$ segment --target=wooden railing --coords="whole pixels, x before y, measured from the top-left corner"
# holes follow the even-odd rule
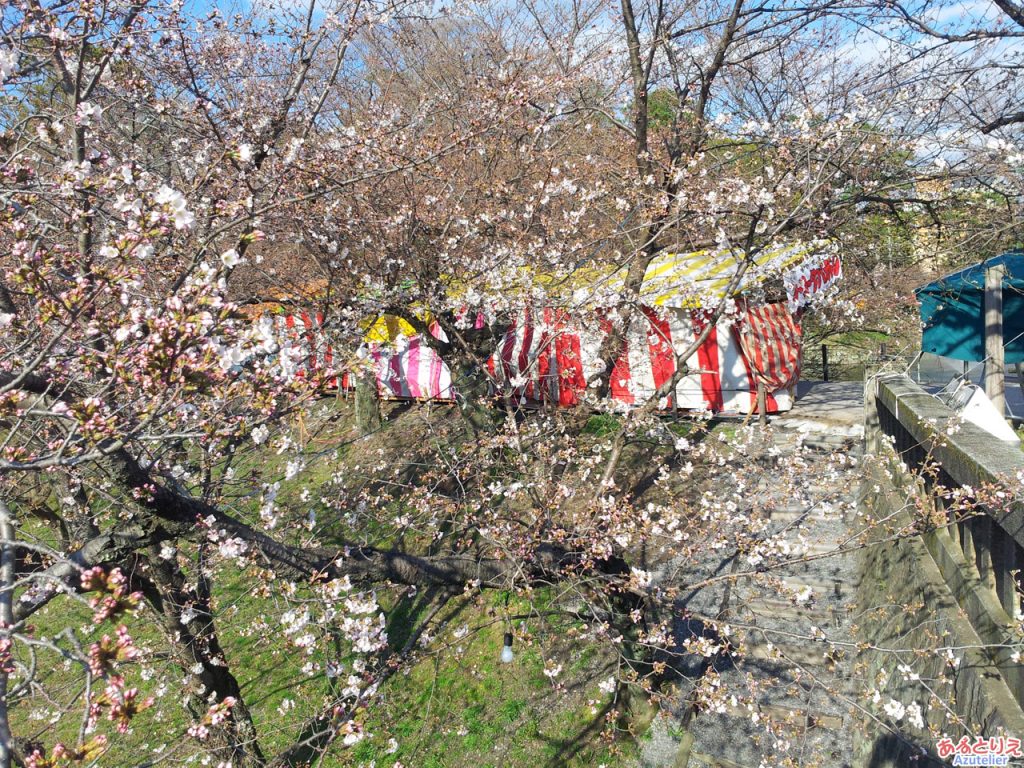
[[[1020,488],[1019,473],[1024,473],[1024,453],[1018,445],[1002,442],[973,424],[963,422],[950,408],[903,375],[882,375],[868,379],[866,391],[866,435],[868,452],[884,455],[883,436],[888,436],[897,455],[920,478],[922,498],[946,513],[947,525],[928,531],[923,538],[942,575],[981,641],[990,648],[991,659],[1020,705],[1024,706],[1024,667],[1013,654],[1021,639],[1012,626],[1022,607],[1020,570],[1024,568],[1024,503],[1015,497]],[[997,505],[979,506],[967,517],[951,509],[937,490],[967,487],[1002,493]]]

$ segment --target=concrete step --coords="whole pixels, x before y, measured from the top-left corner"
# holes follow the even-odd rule
[[[794,547],[800,546],[801,557],[827,555],[834,554],[837,558],[845,557],[847,553],[838,552],[845,536],[845,529],[840,533],[823,530],[824,524],[816,526],[808,525],[802,521],[798,526],[795,522],[777,525],[769,528],[766,535],[789,542]],[[854,543],[847,541],[846,546]]]
[[[773,662],[785,667],[796,666],[807,668],[818,668],[826,670],[831,674],[843,660],[845,655],[842,650],[833,650],[824,641],[811,644],[794,638],[784,637],[773,637],[770,632],[760,637],[750,636],[743,646],[743,650],[736,663],[742,667],[745,661],[751,660]]]
[[[783,572],[776,570],[771,576],[781,581],[784,586],[797,592],[803,591],[805,587],[810,587],[814,597],[819,602],[834,603],[852,597],[856,585],[850,582],[854,574],[848,574],[839,568],[839,562],[829,562],[832,558],[824,560],[804,563],[789,567]],[[773,599],[781,597],[781,593],[770,584],[763,583],[751,584],[746,581],[740,581],[736,588],[737,604],[741,605],[763,598]],[[834,566],[823,573],[820,566],[824,563]],[[809,567],[813,565],[818,567],[813,572]]]
[[[763,629],[766,633],[786,632],[812,635],[812,627],[816,627],[828,637],[832,637],[848,623],[850,613],[848,607],[834,607],[820,604],[810,607],[796,607],[781,602],[775,603],[764,601],[756,605],[749,606],[745,613],[744,622]]]
[[[762,597],[757,599],[747,606],[747,610],[760,618],[771,617],[787,621],[802,622],[821,627],[825,632],[830,627],[842,623],[849,614],[849,607],[818,598],[809,603],[795,605],[789,599]]]
[[[845,505],[841,505],[831,501],[820,501],[805,503],[781,503],[767,508],[771,522],[787,523],[799,520],[809,522],[829,522],[840,521],[844,520]]]
[[[845,719],[842,715],[813,712],[803,709],[791,709],[776,705],[761,706],[761,712],[775,721],[780,722],[792,723],[795,727],[798,734],[814,729],[824,729],[837,730],[843,727]]]
[[[801,734],[814,729],[838,730],[842,728],[846,719],[845,715],[838,713],[826,713],[810,710],[805,707],[798,706],[792,707],[779,704],[761,704],[757,708],[758,713],[763,717],[768,718],[775,722],[792,725],[796,734]],[[724,714],[729,717],[749,718],[749,710],[742,706],[726,705]],[[724,758],[716,757],[715,759],[721,760]]]
[[[802,447],[819,452],[827,452],[842,451],[848,455],[857,458],[861,457],[864,453],[862,441],[839,436],[818,435],[804,439],[801,443]]]

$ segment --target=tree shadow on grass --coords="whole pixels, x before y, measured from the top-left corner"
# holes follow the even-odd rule
[[[545,763],[545,768],[558,768],[565,765],[589,746],[593,745],[607,722],[607,716],[614,710],[620,710],[619,721],[620,727],[625,728],[633,717],[632,697],[637,695],[627,686],[619,685],[619,696],[606,702],[585,726],[567,738],[556,738],[552,736],[546,736],[538,732],[537,738],[556,750]],[[650,717],[645,725],[649,724]]]

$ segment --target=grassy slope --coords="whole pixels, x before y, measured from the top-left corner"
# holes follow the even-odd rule
[[[546,642],[545,651],[559,658],[566,667],[558,679],[564,690],[555,691],[553,682],[543,674],[544,662],[539,645],[516,644],[514,661],[506,666],[498,661],[504,627],[490,619],[485,605],[470,605],[453,618],[444,632],[407,675],[396,675],[385,694],[386,705],[368,723],[372,736],[346,755],[340,764],[390,766],[398,762],[428,768],[447,766],[585,766],[630,764],[634,750],[628,742],[609,744],[600,739],[611,698],[600,693],[597,683],[611,672],[593,650],[583,647],[554,649]],[[459,628],[487,625],[456,639]],[[397,752],[388,754],[389,738],[397,740]]]
[[[382,688],[366,724],[371,736],[350,750],[337,749],[323,765],[430,766],[622,766],[635,764],[636,744],[622,734],[625,718],[616,715],[626,707],[600,692],[596,684],[611,674],[610,662],[584,641],[569,642],[578,627],[528,623],[522,628],[530,638],[516,643],[516,660],[508,666],[498,663],[506,607],[500,594],[453,601],[439,616],[446,621],[407,672],[396,675]],[[270,753],[289,743],[301,718],[314,712],[328,690],[325,676],[303,674],[302,663],[325,660],[298,655],[278,641],[277,611],[263,619],[264,606],[274,595],[255,597],[250,592],[258,581],[251,573],[224,572],[215,584],[221,640]],[[146,695],[157,695],[157,704],[135,720],[130,734],[117,737],[105,724],[98,730],[111,734],[112,749],[100,760],[103,766],[135,766],[158,755],[184,757],[195,752],[185,732],[190,721],[178,702],[183,671],[159,654],[163,643],[151,613],[144,609],[125,621],[139,644],[157,653],[125,676]],[[332,404],[333,414],[308,436],[315,455],[300,478],[283,484],[279,500],[296,504],[304,488],[314,489],[333,474],[366,465],[384,445],[392,452],[398,434],[415,443],[433,429],[415,410],[397,415],[378,435],[353,443],[348,404]],[[48,746],[59,740],[74,744],[80,723],[68,716],[51,725],[48,716],[79,696],[81,675],[54,654],[43,651],[38,661],[47,689],[60,691],[59,700],[48,702],[36,693],[16,703],[11,714],[16,735],[34,735]],[[38,635],[53,635],[69,625],[80,629],[82,643],[92,642],[112,628],[89,629],[89,608],[63,597],[41,612],[36,623]],[[414,611],[395,610],[388,630],[394,642],[408,635]],[[270,450],[253,458],[269,478],[284,460]],[[555,683],[543,674],[545,658],[555,660],[565,668]],[[621,736],[610,742],[601,735],[611,721]],[[252,497],[239,499],[239,506],[256,504]],[[295,703],[292,709],[281,710],[286,698]],[[389,752],[391,738],[397,740],[397,751]]]

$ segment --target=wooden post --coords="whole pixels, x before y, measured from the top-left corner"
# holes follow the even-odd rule
[[[977,566],[981,582],[995,592],[997,588],[992,556],[993,544],[993,524],[991,519],[984,515],[974,519],[974,526],[972,530],[972,535],[975,552],[975,562]]]
[[[986,268],[985,277],[984,312],[985,336],[985,350],[986,356],[984,390],[986,394],[1001,415],[1005,415],[1005,373],[1003,335],[1002,283],[1006,268],[1002,265],[994,265]]]
[[[766,394],[766,387],[764,382],[759,381],[757,385],[757,407],[759,415],[759,421],[762,427],[767,425],[768,421],[767,413]]]

